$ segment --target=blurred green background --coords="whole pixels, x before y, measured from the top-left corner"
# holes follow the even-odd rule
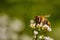
[[[24,31],[23,31],[18,34],[24,34],[22,33],[30,34],[30,36],[34,35],[32,34],[32,30],[29,26],[29,24],[30,20],[34,18],[34,16],[39,15],[46,15],[50,14],[51,16],[47,19],[51,22],[52,26],[52,32],[49,33],[49,37],[50,36],[56,40],[60,40],[60,0],[0,0],[0,14],[3,13],[5,13],[11,17],[11,18],[16,17],[24,21],[25,25],[25,27]]]

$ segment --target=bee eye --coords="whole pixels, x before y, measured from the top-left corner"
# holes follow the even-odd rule
[[[37,18],[38,20],[40,19],[38,18]]]

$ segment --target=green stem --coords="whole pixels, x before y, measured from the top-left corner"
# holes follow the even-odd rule
[[[37,40],[38,39],[37,35],[33,35],[36,36],[32,39],[34,40]]]

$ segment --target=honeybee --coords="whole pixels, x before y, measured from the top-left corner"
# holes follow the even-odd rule
[[[42,25],[48,24],[46,25],[51,26],[51,23],[45,18],[47,17],[40,15],[42,16],[35,16],[35,19],[34,19],[36,23],[36,25],[42,23],[44,24]]]

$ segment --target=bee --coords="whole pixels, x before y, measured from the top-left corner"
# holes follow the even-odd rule
[[[35,19],[34,19],[36,23],[36,25],[42,23],[44,24],[42,25],[48,24],[46,25],[51,26],[51,24],[46,18],[46,16],[41,16],[43,15],[39,16],[35,16]]]

